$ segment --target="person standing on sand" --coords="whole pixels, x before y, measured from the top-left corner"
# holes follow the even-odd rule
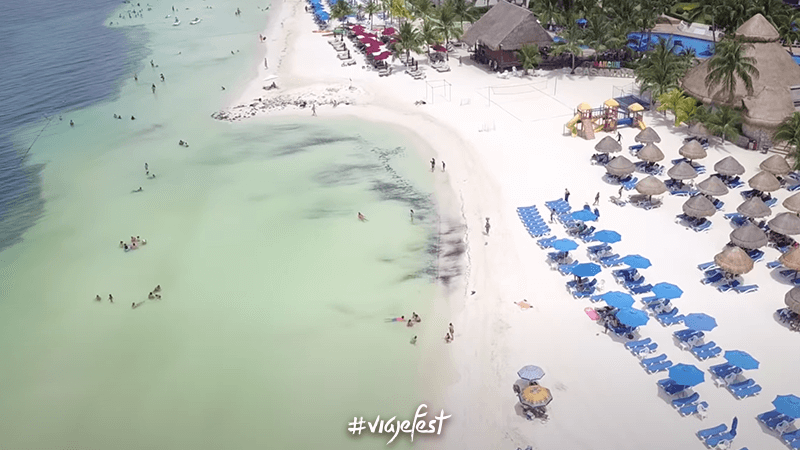
[[[564,200],[566,202],[570,201],[569,200],[570,193],[568,189],[565,189]]]
[[[312,104],[312,116],[317,116],[315,105],[316,104]]]
[[[622,144],[621,143],[621,141],[622,137],[620,132],[618,130],[617,133],[617,139],[618,143]]]
[[[446,166],[444,161],[442,161],[442,172],[445,172],[445,166]]]
[[[152,84],[151,89],[154,94],[156,90],[156,88],[155,84]]]
[[[414,211],[412,208],[410,211],[410,219],[412,224],[413,224],[414,218]]]
[[[449,331],[452,336],[454,336],[454,327],[452,323],[450,323],[449,326]]]
[[[618,192],[618,196],[621,200],[622,197],[622,193],[623,193],[624,186],[621,186]]]
[[[435,158],[432,158],[430,162],[431,162],[431,171],[432,173],[435,169]]]
[[[489,218],[488,217],[486,218],[485,229],[486,235],[489,235],[490,227],[491,227],[489,222]]]
[[[600,193],[598,192],[595,197],[594,201],[593,206],[597,206],[599,204],[600,198]]]

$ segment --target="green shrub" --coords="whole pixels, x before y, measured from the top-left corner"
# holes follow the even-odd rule
[[[682,7],[678,7],[677,9],[676,7],[675,13],[679,15],[683,15],[685,11],[684,10]]]

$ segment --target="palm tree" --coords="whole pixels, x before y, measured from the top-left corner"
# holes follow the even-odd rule
[[[538,46],[534,44],[535,45],[524,45],[516,52],[519,60],[522,64],[523,69],[527,72],[532,69],[538,66],[541,62],[541,55]]]
[[[430,63],[430,46],[435,44],[440,41],[440,35],[434,24],[431,20],[423,20],[422,26],[419,30],[419,34],[420,42],[426,46],[426,54]],[[423,0],[428,1],[430,0]]]
[[[373,23],[373,15],[380,11],[380,6],[377,2],[373,0],[369,0],[364,6],[364,13],[369,15],[370,23],[370,29],[372,29]]]
[[[658,98],[671,89],[679,87],[679,83],[681,79],[690,66],[690,61],[688,57],[677,55],[673,53],[673,44],[661,39],[657,45],[640,62],[638,66],[635,70],[636,80],[640,83],[642,91],[652,91],[653,97]]]
[[[571,69],[575,69],[575,55],[582,55],[583,49],[580,47],[583,43],[579,37],[581,33],[580,31],[575,25],[574,21],[571,21],[567,28],[562,32],[563,42],[554,43],[552,54],[556,56],[566,53],[571,54]]]
[[[547,29],[551,29],[554,24],[560,23],[563,18],[563,11],[559,4],[559,0],[536,0],[530,5],[530,9]]]
[[[412,12],[416,18],[425,20],[426,18],[430,17],[433,11],[433,3],[429,0],[410,0],[410,4]]]
[[[717,42],[716,35],[716,30],[717,18],[720,14],[720,9],[722,6],[721,0],[700,0],[695,8],[690,11],[689,18],[692,22],[697,22],[706,17],[711,19],[711,25],[713,40],[713,42]]]
[[[800,113],[796,112],[780,124],[772,138],[776,142],[785,142],[794,148],[791,154],[794,160],[794,170],[800,169]]]
[[[436,9],[436,14],[433,19],[435,28],[442,37],[446,48],[451,38],[459,38],[464,30],[456,23],[456,15],[451,5],[447,3],[443,5]],[[449,54],[445,52],[447,60],[449,60]]]
[[[735,109],[725,106],[723,106],[709,115],[704,122],[704,123],[708,130],[715,134],[722,136],[723,142],[728,138],[736,139],[739,135],[738,126],[741,121],[741,116]]]
[[[599,14],[596,14],[587,20],[588,25],[584,33],[586,44],[595,50],[594,59],[597,60],[600,53],[604,52],[610,48],[614,48],[624,43],[626,41],[619,41],[610,23],[606,17]]]
[[[332,5],[331,10],[331,16],[341,22],[347,16],[352,14],[352,8],[350,4],[345,0],[340,0]]]
[[[677,108],[675,111],[675,123],[677,127],[681,123],[688,123],[696,118],[700,115],[702,108],[698,105],[698,101],[691,97],[685,97],[677,104]]]
[[[666,111],[670,111],[677,116],[677,112],[680,104],[686,97],[685,93],[680,88],[673,88],[668,91],[660,95],[657,100],[660,104],[657,108],[658,111],[662,111],[666,115]],[[675,126],[679,126],[679,122],[675,122]]]
[[[451,7],[455,16],[459,21],[460,28],[463,30],[463,22],[465,21],[473,23],[478,19],[480,15],[474,6],[474,1],[470,2],[466,0],[447,0],[447,4]]]
[[[710,90],[721,84],[723,89],[728,95],[728,102],[732,102],[736,90],[737,80],[741,80],[744,84],[749,95],[753,95],[753,78],[759,78],[759,71],[755,66],[756,58],[745,56],[745,51],[753,46],[737,39],[726,38],[716,45],[715,54],[708,62],[709,71],[705,79],[705,83]]]
[[[401,24],[396,35],[395,49],[400,52],[406,52],[406,60],[409,61],[410,53],[412,51],[419,53],[421,51],[420,47],[421,41],[420,33],[410,22],[406,21]]]
[[[800,28],[798,28],[798,24],[800,24],[800,13],[792,11],[781,19],[777,28],[781,38],[789,48],[792,55],[794,55],[793,49],[795,41],[800,40]]]

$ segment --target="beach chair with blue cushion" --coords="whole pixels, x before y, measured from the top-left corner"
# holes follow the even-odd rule
[[[728,428],[726,424],[720,424],[718,426],[698,431],[696,434],[701,440],[705,442],[709,437],[720,435],[726,432]]]
[[[628,342],[624,344],[625,347],[630,350],[631,349],[642,346],[650,344],[652,341],[650,337],[643,339],[635,341]]]
[[[570,274],[571,269],[578,265],[577,261],[567,264],[562,264],[558,266],[558,271],[563,275],[570,275],[571,273]]]
[[[762,387],[757,384],[746,388],[738,390],[733,392],[734,397],[740,400],[749,397],[758,395],[762,391]]]
[[[730,443],[735,437],[737,433],[730,431],[718,435],[712,436],[705,440],[705,444],[710,448],[714,448],[719,446],[723,448],[730,448]]]
[[[750,190],[745,190],[740,192],[740,194],[745,200],[749,199],[758,194],[760,193],[754,189],[748,189]]]
[[[707,402],[703,401],[701,402],[687,405],[679,409],[679,413],[683,416],[687,416],[697,414],[702,418],[704,417],[709,406]]]
[[[701,331],[687,329],[674,332],[673,334],[678,341],[679,346],[684,350],[688,350],[696,346],[704,337],[704,333]]]
[[[630,176],[625,179],[621,180],[620,183],[624,188],[626,190],[630,190],[634,189],[638,181],[639,181],[637,177],[632,177]]]
[[[749,293],[758,291],[759,287],[759,286],[755,284],[750,284],[752,285],[741,285],[733,287],[732,289],[738,293]]]
[[[644,144],[637,144],[635,145],[629,146],[629,150],[631,154],[631,155],[635,156],[637,155],[639,150],[641,150],[644,146]]]
[[[701,361],[715,357],[721,354],[722,350],[720,347],[716,346],[711,348],[700,350],[694,349],[696,348],[691,349],[692,353]]]
[[[754,262],[758,262],[763,259],[765,253],[761,250],[755,249],[752,250],[750,250],[746,251],[746,252]]]
[[[783,266],[781,262],[779,261],[771,261],[766,264],[767,268],[772,269],[774,269],[779,268]]]
[[[739,390],[750,388],[756,384],[753,379],[748,379],[743,381],[729,384],[728,383],[727,388],[730,392],[734,393]]]
[[[631,286],[627,286],[626,284],[626,288],[633,294],[642,294],[651,291],[653,286],[652,284],[643,284],[645,285]]]
[[[701,283],[704,284],[714,284],[720,281],[724,278],[724,273],[718,271],[718,272],[715,273],[710,275],[706,275],[705,278],[701,279]]]
[[[689,227],[694,231],[697,232],[702,232],[707,231],[711,228],[712,224],[712,222],[704,218],[703,220]]]
[[[724,206],[724,202],[721,201],[721,200],[714,198],[712,198],[712,202],[717,210],[721,210]]]
[[[540,248],[544,249],[551,248],[552,248],[552,244],[557,238],[556,236],[546,237],[548,238],[539,239],[537,242]]]
[[[604,267],[611,267],[616,266],[622,264],[620,260],[621,258],[619,254],[609,255],[601,258],[597,261]]]
[[[788,427],[793,423],[794,419],[774,410],[757,416],[760,421],[771,430],[776,431],[780,430],[781,433],[785,432]]]
[[[638,356],[652,354],[658,347],[657,343],[651,343],[649,344],[629,349],[633,354]]]
[[[669,378],[657,382],[664,392],[671,396],[676,395],[685,391],[689,388],[689,386],[681,385],[677,383],[673,380]]]
[[[732,365],[728,363],[716,365],[710,367],[709,371],[714,375],[718,385],[723,386],[730,385],[737,375],[741,374],[744,371],[740,368]]]
[[[668,370],[673,365],[672,361],[668,360],[663,360],[663,361],[645,366],[645,369],[648,374],[651,374]]]
[[[726,292],[740,285],[742,283],[738,280],[734,279],[726,283],[721,284],[717,286],[717,290],[720,292]]]
[[[673,308],[671,311],[655,315],[656,320],[663,325],[667,326],[679,323],[683,321],[683,315],[678,316],[678,308]]]
[[[704,272],[708,270],[718,268],[717,264],[713,261],[710,262],[698,264],[698,269]]]
[[[672,400],[671,403],[674,408],[678,409],[688,405],[694,404],[694,403],[698,402],[700,397],[698,393],[694,392],[692,395]]]
[[[777,198],[774,198],[774,197],[767,200],[764,201],[764,202],[767,206],[772,207],[776,205],[777,203]]]
[[[656,364],[663,362],[667,360],[666,354],[662,354],[657,356],[652,357],[644,358],[640,361],[640,364],[646,367],[651,365]],[[632,353],[636,354],[637,347],[631,348],[630,349]],[[637,348],[645,347],[651,344],[646,344]]]
[[[800,430],[796,430],[794,431],[788,432],[781,434],[781,439],[785,442],[783,443],[789,444],[794,441],[800,439]]]

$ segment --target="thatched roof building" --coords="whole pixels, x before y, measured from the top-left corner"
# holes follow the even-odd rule
[[[704,102],[745,108],[743,130],[747,136],[757,140],[761,144],[769,144],[771,134],[778,125],[795,111],[798,104],[793,101],[793,88],[800,88],[800,67],[778,41],[780,36],[774,26],[760,14],[756,14],[736,30],[735,35],[751,44],[750,48],[745,52],[746,56],[755,58],[755,64],[759,72],[759,77],[753,77],[753,94],[749,95],[742,81],[738,81],[732,101],[728,102],[728,95],[720,84],[711,91],[706,84],[705,79],[709,71],[709,59],[689,70],[681,83],[686,92]]]
[[[470,45],[481,44],[492,50],[519,50],[524,45],[536,44],[541,47],[551,45],[553,41],[549,34],[544,29],[530,10],[512,4],[506,1],[500,1],[495,5],[470,27],[462,36],[462,40]]]

